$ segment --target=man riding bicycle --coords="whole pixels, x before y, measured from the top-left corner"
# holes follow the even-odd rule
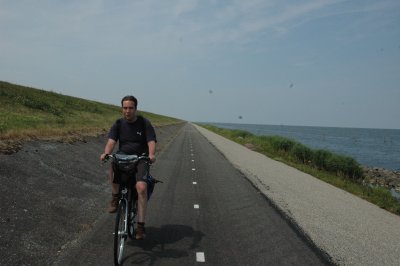
[[[112,126],[108,134],[108,140],[105,146],[104,153],[99,157],[103,161],[107,154],[111,154],[116,143],[119,142],[119,146],[118,153],[133,155],[137,155],[148,154],[150,162],[155,162],[156,136],[154,128],[148,119],[136,115],[138,100],[133,96],[125,96],[121,101],[123,118],[116,121]],[[147,185],[146,181],[148,172],[148,164],[142,160],[137,166],[136,181],[136,188],[138,196],[138,224],[135,236],[136,239],[144,239],[145,235],[145,217],[147,205]],[[110,168],[109,176],[112,189],[112,198],[108,210],[111,213],[115,213],[118,206],[119,196],[119,184],[112,168]]]

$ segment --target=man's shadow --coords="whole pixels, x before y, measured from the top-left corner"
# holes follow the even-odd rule
[[[134,247],[135,251],[130,254],[128,250],[126,254],[123,262],[125,265],[142,264],[151,265],[161,258],[180,258],[189,256],[189,251],[197,248],[204,234],[199,231],[195,231],[192,227],[184,225],[173,224],[171,225],[165,225],[160,228],[152,227],[146,227],[146,240],[131,240],[127,242],[127,246]],[[178,242],[182,240],[182,244],[176,245],[180,248],[169,248],[168,245]]]

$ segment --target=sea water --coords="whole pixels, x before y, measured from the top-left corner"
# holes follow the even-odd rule
[[[265,136],[277,135],[293,139],[313,149],[325,149],[337,154],[349,156],[355,159],[361,164],[367,166],[385,168],[391,170],[400,170],[400,130],[394,129],[375,129],[353,128],[325,127],[299,126],[275,125],[236,124],[226,123],[207,123],[223,128],[244,130],[252,133],[256,135],[267,135]]]

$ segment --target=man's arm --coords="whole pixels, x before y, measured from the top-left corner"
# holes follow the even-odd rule
[[[152,140],[148,142],[149,156],[149,158],[151,162],[155,162],[156,158],[155,159],[156,143],[154,140]]]
[[[116,143],[116,141],[112,139],[108,139],[108,140],[105,147],[104,152],[105,153],[101,154],[100,159],[101,160],[103,161],[104,160],[106,155],[109,154],[111,154],[113,150]]]

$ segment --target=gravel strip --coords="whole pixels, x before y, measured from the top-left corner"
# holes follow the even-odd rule
[[[194,125],[233,165],[246,175],[253,184],[264,194],[290,219],[296,223],[306,236],[331,257],[334,263],[341,265],[400,265],[400,217],[384,210],[366,201],[289,166],[271,159],[259,153],[250,150],[243,146],[229,140],[201,127]]]

